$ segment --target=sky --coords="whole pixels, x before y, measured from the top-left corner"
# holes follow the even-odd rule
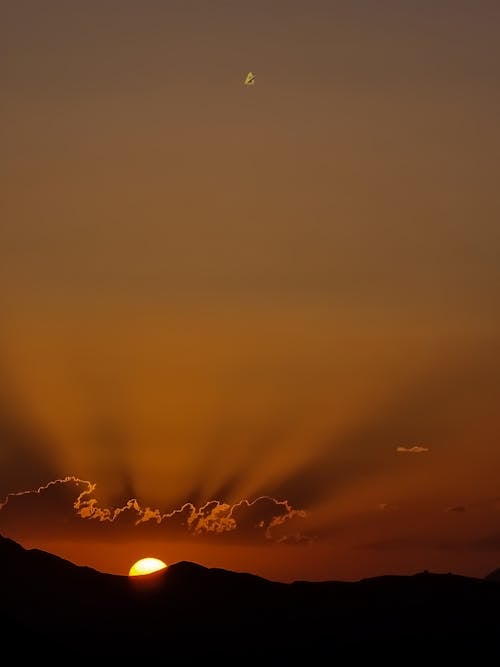
[[[347,579],[428,569],[482,576],[500,565],[500,262],[498,169],[500,158],[500,5],[486,0],[290,0],[286,1],[158,0],[0,0],[0,313],[0,533],[107,572],[124,573],[143,555],[248,571],[277,579]],[[257,74],[254,87],[242,85],[248,71]]]

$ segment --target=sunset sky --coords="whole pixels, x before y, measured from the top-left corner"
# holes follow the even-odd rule
[[[500,565],[500,128],[500,2],[485,0],[134,0],[0,0],[0,507],[1,534],[108,572],[124,573],[142,556],[243,570],[277,579],[345,579],[426,569],[481,575]],[[76,477],[33,494],[13,496],[68,476]],[[242,85],[248,71],[256,73],[255,87]]]

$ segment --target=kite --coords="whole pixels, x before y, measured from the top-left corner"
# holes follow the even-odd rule
[[[255,80],[256,76],[254,73],[250,72],[246,75],[246,77],[244,83],[244,85],[248,86],[252,86],[255,84]]]

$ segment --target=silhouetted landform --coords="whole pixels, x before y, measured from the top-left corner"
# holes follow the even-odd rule
[[[422,573],[411,576],[385,576],[353,582],[296,582],[289,584],[269,581],[254,575],[207,568],[188,562],[175,563],[166,570],[145,577],[131,578],[106,574],[78,566],[43,551],[27,550],[11,540],[0,537],[0,655],[6,656],[10,650],[16,661],[47,658],[57,664],[90,660],[97,665],[102,657],[120,661],[158,657],[162,664],[189,664],[213,658],[220,664],[251,664],[256,660],[281,664],[314,663],[358,658],[391,657],[408,663],[417,657],[424,659],[460,657],[484,664],[500,653],[500,585],[494,581],[439,574]]]
[[[498,568],[486,576],[485,578],[487,581],[498,582],[500,583],[500,568]]]

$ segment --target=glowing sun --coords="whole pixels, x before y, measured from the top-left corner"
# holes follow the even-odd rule
[[[149,557],[141,559],[134,563],[130,569],[129,574],[130,577],[145,575],[165,569],[168,566],[161,560],[154,558]]]

